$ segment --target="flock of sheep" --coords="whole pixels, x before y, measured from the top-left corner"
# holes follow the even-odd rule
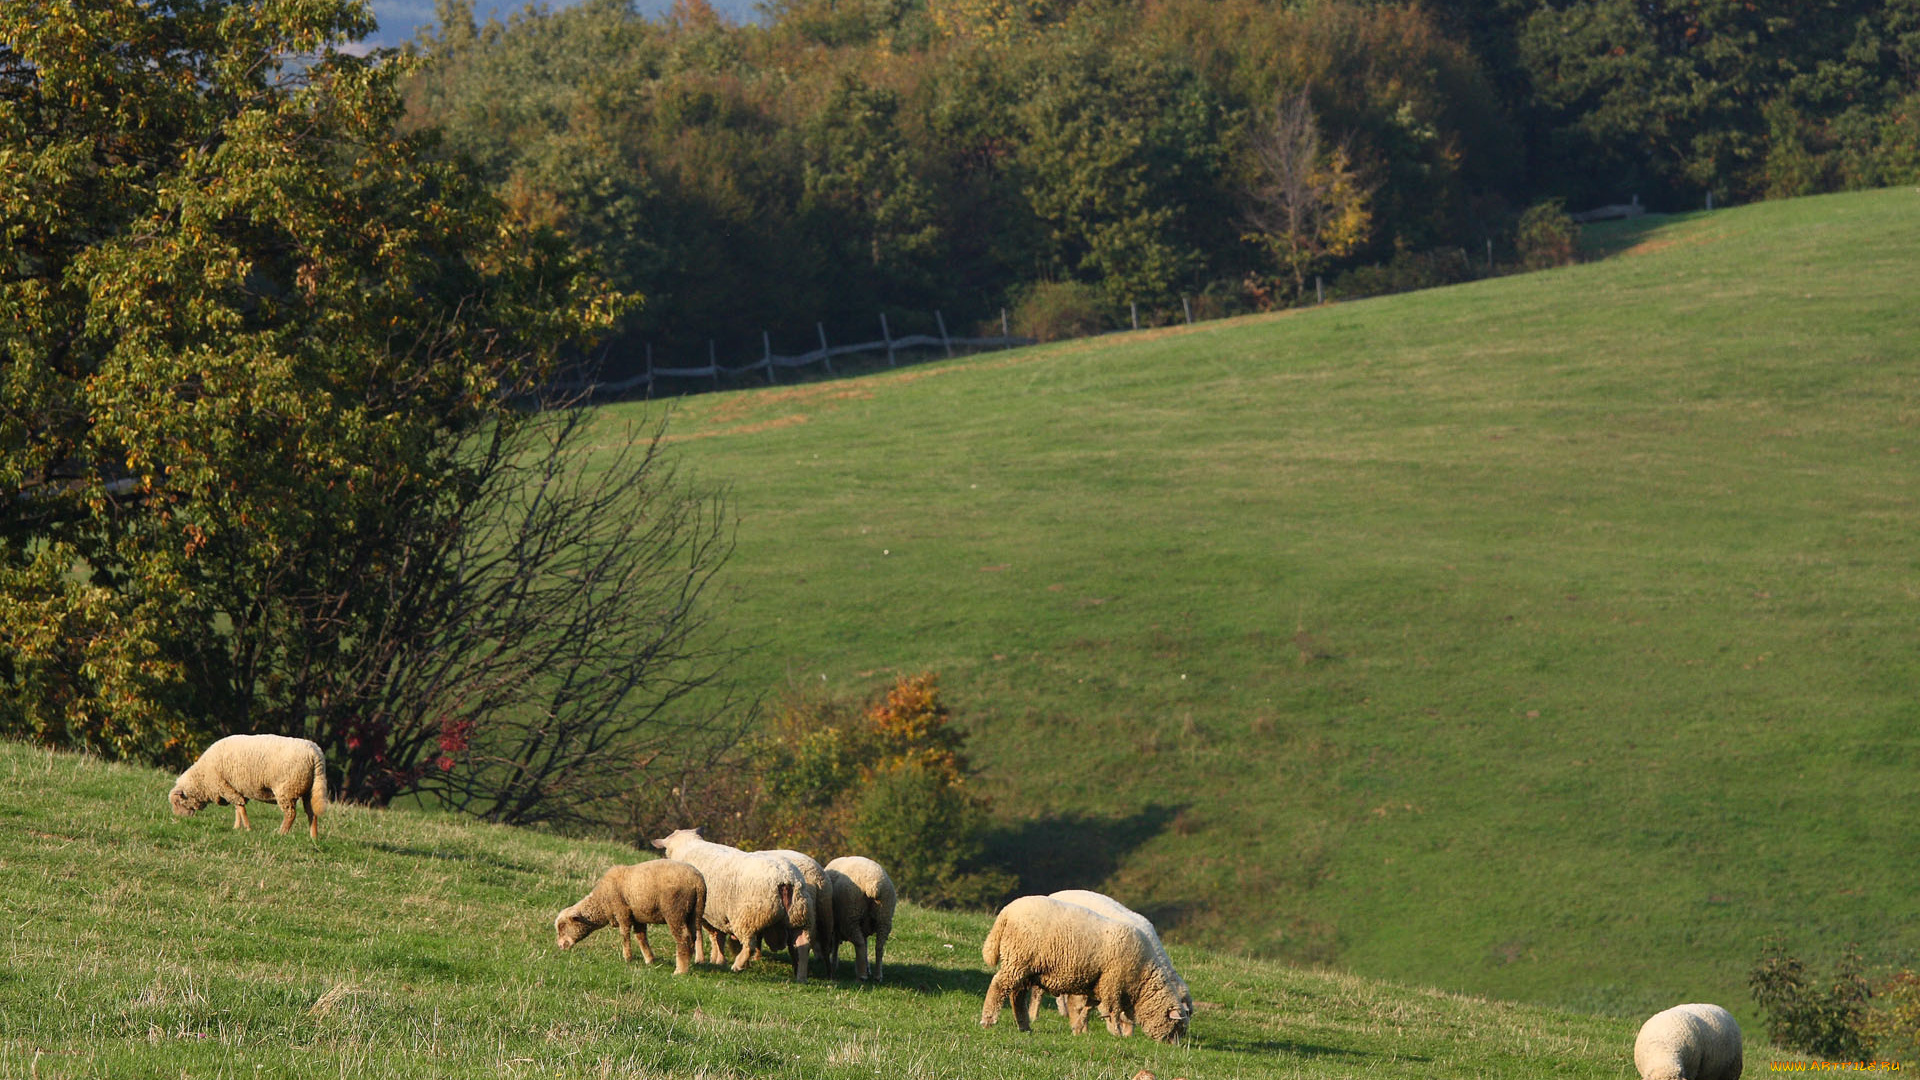
[[[664,858],[608,869],[585,898],[559,912],[554,923],[558,948],[569,948],[597,929],[614,924],[621,929],[623,956],[630,962],[635,932],[646,964],[655,962],[645,927],[664,924],[676,942],[676,975],[701,962],[726,963],[724,942],[733,942],[737,972],[766,950],[789,952],[796,983],[807,981],[810,954],[835,973],[841,943],[854,944],[856,978],[882,981],[884,952],[896,904],[895,889],[885,870],[871,859],[850,855],[822,865],[796,850],[747,851],[704,840],[696,827],[651,841]],[[1074,1033],[1089,1031],[1088,1016],[1097,1009],[1111,1034],[1127,1036],[1137,1027],[1161,1042],[1179,1042],[1187,1033],[1194,1002],[1149,920],[1106,896],[1081,889],[1014,899],[999,912],[982,947],[983,961],[996,968],[981,1012],[981,1026],[993,1027],[1004,1004],[1011,1004],[1021,1031],[1030,1031],[1043,993],[1052,994]],[[317,743],[274,735],[235,735],[219,740],[179,777],[168,796],[175,814],[185,816],[213,802],[235,806],[235,828],[250,828],[244,809],[248,799],[272,800],[284,813],[280,833],[289,832],[304,801],[313,838],[328,800],[324,756]],[[1743,1070],[1742,1036],[1733,1016],[1717,1005],[1685,1003],[1655,1015],[1642,1026],[1634,1044],[1634,1064],[1642,1080],[1738,1080]]]

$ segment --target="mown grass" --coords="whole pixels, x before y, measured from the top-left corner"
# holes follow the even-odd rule
[[[1104,1034],[1075,1037],[1050,1013],[1026,1036],[1006,1017],[991,1031],[976,1024],[989,973],[978,957],[988,918],[903,906],[888,951],[887,983],[790,982],[784,965],[769,959],[740,974],[704,967],[675,978],[670,963],[623,965],[615,935],[605,930],[565,954],[553,948],[552,914],[584,893],[603,866],[637,858],[630,848],[413,812],[334,807],[319,839],[232,830],[225,807],[175,820],[164,801],[170,775],[0,742],[0,912],[7,930],[0,974],[0,1077],[652,1077],[1127,1078],[1144,1068],[1162,1077],[1629,1077],[1633,1021],[1465,997],[1171,946],[1199,1004],[1191,1043],[1176,1048]]]
[[[1743,976],[1769,933],[1818,964],[1855,939],[1877,964],[1912,963],[1920,951],[1920,895],[1910,887],[1920,745],[1920,323],[1920,193],[1901,189],[1639,221],[1593,234],[1612,257],[1573,268],[1280,315],[1088,340],[914,367],[875,377],[685,399],[670,406],[677,447],[702,477],[732,487],[741,519],[729,620],[756,651],[739,675],[754,688],[862,694],[897,672],[939,671],[1002,822],[994,847],[1033,888],[1102,887],[1156,917],[1170,940],[1488,995],[1633,1015],[1680,1000],[1718,1000],[1753,1024]],[[609,426],[662,408],[607,408]]]

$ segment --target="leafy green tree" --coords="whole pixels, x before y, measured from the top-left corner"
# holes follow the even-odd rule
[[[1196,241],[1204,222],[1217,219],[1218,179],[1224,164],[1219,125],[1222,109],[1191,68],[1145,49],[1108,45],[1104,27],[1091,25],[1066,29],[1044,48],[1034,48],[1015,114],[1022,142],[1019,153],[1028,199],[1047,232],[1054,272],[1081,276],[1102,286],[1114,304],[1167,304],[1204,272],[1205,248]]]
[[[520,224],[483,188],[427,155],[428,135],[400,133],[402,58],[352,56],[336,48],[370,30],[365,8],[354,3],[251,4],[182,0],[109,5],[82,0],[0,0],[0,226],[10,253],[0,268],[0,500],[0,729],[51,743],[177,764],[211,735],[256,729],[315,733],[349,759],[349,795],[380,798],[413,769],[361,757],[349,722],[389,684],[381,674],[416,654],[374,654],[394,594],[431,595],[458,572],[428,556],[459,549],[475,524],[460,517],[488,490],[485,445],[509,446],[521,419],[511,402],[554,374],[569,345],[606,329],[625,300],[595,282],[585,262],[550,232]]]

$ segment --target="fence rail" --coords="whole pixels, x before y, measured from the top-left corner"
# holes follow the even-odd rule
[[[782,355],[772,352],[769,335],[762,331],[763,355],[755,361],[740,365],[725,365],[718,362],[713,343],[709,341],[709,363],[701,367],[655,366],[648,346],[645,373],[611,382],[581,382],[562,388],[598,399],[628,396],[644,390],[650,394],[657,379],[712,379],[717,388],[722,377],[737,378],[764,371],[769,383],[777,382],[775,371],[824,364],[828,374],[834,374],[832,359],[857,354],[885,354],[889,366],[895,366],[899,351],[939,347],[951,358],[956,347],[979,349],[1010,348],[1035,344],[1035,339],[1007,334],[996,337],[953,337],[946,332],[943,313],[934,312],[940,335],[915,334],[902,337],[892,336],[884,314],[880,318],[883,339],[829,347],[823,324],[816,324],[822,347],[802,354]]]

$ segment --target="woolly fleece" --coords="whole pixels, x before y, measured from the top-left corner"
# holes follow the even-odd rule
[[[862,856],[846,856],[830,861],[825,868],[833,889],[835,926],[834,958],[830,965],[830,974],[836,963],[839,941],[852,941],[855,951],[855,971],[857,979],[866,980],[871,972],[873,982],[882,982],[884,949],[891,932],[897,900],[896,890],[889,876],[877,862]],[[868,965],[868,944],[871,940],[873,948],[872,967]]]
[[[279,833],[288,834],[296,819],[296,805],[304,801],[312,838],[318,839],[318,818],[325,809],[329,798],[322,747],[309,740],[269,734],[227,736],[214,743],[176,780],[168,799],[176,816],[189,816],[211,802],[235,806],[235,828],[251,829],[244,807],[248,799],[276,802],[284,814]]]
[[[1147,1034],[1162,1042],[1178,1042],[1186,1013],[1176,993],[1166,983],[1146,936],[1131,925],[1043,895],[1018,898],[1000,911],[981,951],[986,964],[998,965],[982,1008],[981,1025],[990,1028],[997,1020],[1001,1005],[1010,1000],[1021,1031],[1031,1030],[1025,996],[1034,986],[1058,997],[1074,994],[1089,995],[1119,1014],[1134,1015]]]
[[[615,866],[605,871],[587,897],[560,912],[554,921],[558,948],[565,950],[601,927],[614,923],[621,929],[623,959],[632,962],[632,938],[637,929],[643,961],[650,966],[656,961],[645,931],[648,924],[666,925],[676,944],[675,975],[686,974],[696,962],[707,899],[706,882],[698,870],[686,863],[665,858],[642,863]]]
[[[731,935],[741,945],[732,970],[743,970],[757,955],[758,942],[764,940],[773,948],[793,947],[796,983],[806,981],[806,953],[811,912],[807,902],[805,878],[789,860],[760,853],[749,854],[733,847],[704,840],[697,829],[679,829],[668,836],[650,841],[670,858],[692,864],[705,878],[708,894],[705,924],[715,932],[713,939],[715,953],[724,957],[719,934]]]
[[[1743,1048],[1741,1030],[1731,1013],[1715,1004],[1693,1003],[1679,1005],[1654,1015],[1640,1029],[1634,1047],[1634,1064],[1642,1080],[1738,1080],[1743,1071]]]

